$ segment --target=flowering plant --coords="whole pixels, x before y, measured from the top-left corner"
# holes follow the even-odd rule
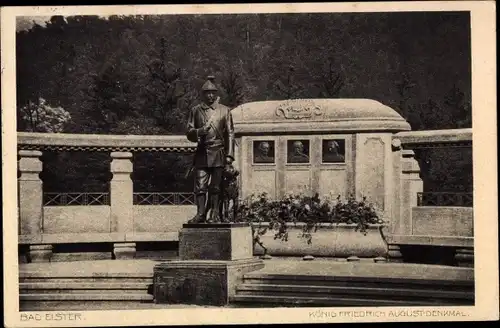
[[[27,129],[31,132],[36,132],[59,133],[63,131],[64,127],[71,119],[71,114],[61,107],[53,107],[49,105],[45,99],[39,97],[38,102],[30,102],[21,108],[22,118],[27,123]]]
[[[351,196],[344,200],[339,196],[334,199],[328,198],[321,199],[317,193],[313,196],[299,195],[290,195],[278,200],[271,200],[265,192],[259,195],[252,195],[243,201],[240,207],[235,222],[248,222],[252,225],[254,243],[259,244],[266,253],[266,249],[259,237],[271,230],[275,231],[274,239],[288,240],[288,227],[301,222],[301,237],[305,238],[310,245],[312,241],[312,234],[325,224],[355,224],[355,230],[366,235],[368,226],[372,224],[383,224],[387,221],[383,217],[383,213],[376,208],[374,204],[367,202],[366,196],[359,200]]]

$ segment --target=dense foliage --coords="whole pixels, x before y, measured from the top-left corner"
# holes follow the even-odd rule
[[[51,107],[44,98],[39,98],[36,103],[30,101],[29,103],[20,108],[21,117],[26,126],[26,130],[32,132],[39,132],[56,133],[64,131],[64,127],[71,119],[71,115],[61,107]]]
[[[261,241],[259,237],[271,230],[275,233],[274,238],[287,242],[289,232],[288,228],[290,224],[295,225],[300,222],[302,237],[306,239],[309,245],[312,241],[312,234],[324,224],[355,224],[355,230],[365,234],[370,224],[385,224],[384,214],[364,197],[360,201],[352,196],[343,201],[339,195],[336,199],[320,198],[318,194],[311,196],[302,194],[288,195],[281,199],[269,199],[266,193],[258,195],[252,195],[241,204],[235,222],[246,222],[252,224],[254,241],[266,250],[265,246]]]
[[[17,77],[18,131],[30,131],[29,121],[25,120],[22,108],[43,98],[51,107],[64,109],[72,118],[65,125],[64,132],[75,133],[123,134],[182,134],[188,109],[198,101],[198,91],[208,74],[215,74],[222,91],[222,102],[232,107],[248,101],[295,98],[371,98],[393,107],[407,119],[415,130],[471,127],[470,33],[468,13],[425,12],[418,13],[206,15],[119,16],[53,16],[46,25],[20,29],[17,34]],[[43,154],[47,169],[44,175],[46,191],[80,191],[106,188],[108,163],[96,154],[49,154]],[[178,189],[189,190],[192,184],[184,180],[184,169],[189,163],[187,156],[145,154],[135,158],[135,189],[140,190],[174,191]],[[471,188],[470,176],[462,173],[469,170],[472,162],[471,154],[455,151],[429,151],[418,154],[421,165],[430,173],[425,187],[455,190]],[[71,167],[76,162],[84,164],[77,169]]]

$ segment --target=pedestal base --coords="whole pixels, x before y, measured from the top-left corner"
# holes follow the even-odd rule
[[[205,260],[228,261],[248,259],[253,257],[253,246],[252,233],[250,225],[245,223],[215,223],[213,224],[184,224],[179,234],[179,256],[181,260]]]
[[[244,223],[216,223],[214,224],[185,224],[179,234],[179,250],[180,260],[167,262],[157,265],[154,269],[154,298],[156,303],[209,305],[220,306],[227,305],[230,297],[234,296],[237,285],[242,282],[242,276],[246,273],[264,268],[263,260],[253,258],[253,244],[251,227]]]
[[[261,269],[265,266],[261,259],[250,259],[231,261],[204,261],[200,260],[174,261],[163,263],[154,267],[154,299],[156,304],[185,304],[208,305],[223,306],[228,304],[229,298],[235,294],[235,290],[237,285],[242,282],[242,277],[245,273]]]

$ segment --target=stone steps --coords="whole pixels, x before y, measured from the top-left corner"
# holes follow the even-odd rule
[[[19,280],[20,302],[20,310],[43,310],[51,305],[60,310],[75,308],[86,309],[87,304],[100,304],[105,308],[112,304],[128,307],[144,303],[153,304],[152,286],[153,282],[152,273],[112,272],[76,272],[72,274],[65,273],[29,272],[21,272]]]
[[[30,279],[22,278],[19,280],[21,284],[31,284],[42,283],[55,284],[55,283],[64,285],[71,284],[104,284],[102,285],[111,284],[111,286],[118,284],[152,284],[152,278],[146,277],[139,277],[135,278],[126,276],[124,277],[86,277],[78,278],[74,277],[70,278],[65,278],[53,277],[43,278],[39,277],[35,278],[28,278]]]
[[[468,291],[470,288],[466,286],[454,285],[437,285],[431,284],[427,285],[421,284],[413,284],[406,282],[401,282],[395,281],[391,283],[377,282],[372,281],[369,279],[362,281],[355,281],[347,279],[345,280],[338,279],[338,280],[323,279],[319,280],[312,279],[308,280],[307,277],[298,277],[298,279],[288,278],[282,278],[278,279],[274,278],[245,278],[245,283],[250,284],[260,284],[283,285],[305,285],[314,287],[321,286],[329,287],[328,286],[348,288],[361,283],[363,287],[369,288],[402,289],[413,289],[417,288],[421,290],[455,291],[459,288],[464,288]]]
[[[254,272],[243,275],[243,283],[237,286],[235,296],[231,297],[231,302],[239,306],[259,306],[264,303],[268,306],[357,306],[401,306],[452,305],[474,305],[474,280],[459,280],[433,279],[427,279],[379,277],[368,277],[348,275],[343,276],[327,275],[309,275],[273,274],[258,272]]]
[[[449,280],[445,277],[442,279],[421,279],[397,277],[392,277],[389,275],[383,277],[356,275],[339,275],[334,272],[328,275],[292,274],[280,274],[253,272],[244,275],[245,282],[251,282],[272,281],[273,283],[298,284],[304,282],[315,285],[334,284],[332,285],[346,284],[351,285],[357,283],[367,283],[379,286],[393,286],[397,285],[404,286],[424,286],[432,289],[439,288],[455,288],[460,287],[469,288],[474,286],[474,281],[467,279],[457,279]]]
[[[240,295],[251,295],[257,292],[262,295],[266,294],[273,295],[291,294],[294,295],[298,294],[303,295],[319,296],[324,295],[360,295],[374,297],[388,298],[388,289],[381,287],[325,286],[302,285],[264,284],[250,284],[246,283],[237,287],[237,293]],[[472,301],[474,300],[474,294],[469,292],[432,290],[404,288],[390,288],[390,298],[396,298],[400,297],[404,298],[439,299],[458,299],[463,298]]]
[[[149,301],[139,301],[135,300],[129,301],[114,301],[110,300],[102,301],[98,301],[94,300],[90,301],[76,301],[66,300],[64,301],[48,301],[24,302],[22,310],[25,311],[84,311],[117,310],[137,310],[141,309],[145,310],[158,309],[185,309],[208,308],[220,308],[218,307],[177,304],[156,304]]]
[[[135,293],[99,293],[95,291],[92,293],[40,293],[20,294],[20,301],[25,301],[92,301],[152,301],[154,296],[139,292]]]
[[[62,293],[76,294],[81,293],[94,293],[97,291],[108,293],[140,293],[145,290],[147,291],[150,284],[145,282],[141,283],[133,282],[109,282],[111,283],[104,282],[23,282],[19,284],[20,294],[24,294],[35,293],[39,294]]]

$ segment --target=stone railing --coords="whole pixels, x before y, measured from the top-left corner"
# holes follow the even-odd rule
[[[417,206],[446,206],[469,207],[473,206],[473,192],[419,192],[417,195]]]
[[[461,264],[470,265],[473,260],[473,194],[461,192],[423,192],[423,182],[420,176],[420,168],[415,156],[414,150],[433,148],[441,148],[472,147],[472,129],[451,129],[444,130],[401,132],[393,135],[393,150],[401,162],[395,161],[395,165],[399,165],[401,174],[395,182],[401,184],[400,196],[395,199],[397,209],[393,214],[393,224],[389,240],[389,249],[393,257],[397,257],[409,249],[415,250],[421,247],[441,247],[455,250],[455,260]]]
[[[134,192],[131,176],[134,170],[132,158],[134,152],[159,152],[192,153],[196,145],[186,140],[185,136],[134,136],[18,133],[19,167],[19,242],[27,251],[32,261],[51,259],[54,245],[77,243],[112,243],[116,259],[135,255],[136,243],[177,241],[179,229],[195,212],[192,193]],[[472,194],[461,195],[462,203],[438,203],[425,202],[430,198],[439,196],[424,193],[420,169],[413,150],[425,148],[472,147],[472,129],[458,129],[454,130],[402,132],[392,135],[392,153],[387,160],[392,166],[385,182],[393,186],[389,199],[391,204],[387,207],[391,222],[388,233],[389,257],[400,258],[406,247],[437,246],[457,249],[457,259],[470,260],[473,240]],[[113,175],[108,190],[98,193],[77,192],[65,193],[43,193],[42,182],[39,176],[44,168],[40,159],[44,151],[57,151],[100,152],[109,153],[111,158],[110,171]]]
[[[103,192],[99,193],[95,192],[89,193],[87,192],[57,193],[43,192],[43,206],[80,206],[84,205],[87,206],[110,205],[109,196],[109,192]]]
[[[114,243],[114,257],[133,256],[136,248],[136,242],[165,241],[176,241],[178,237],[178,230],[195,212],[192,195],[188,193],[134,193],[131,177],[133,170],[133,152],[166,152],[189,153],[194,151],[195,145],[182,136],[128,136],[26,133],[18,133],[19,185],[19,243],[28,247],[28,253],[32,261],[46,260],[52,256],[53,245],[72,243]],[[100,193],[77,192],[63,193],[43,193],[42,183],[40,176],[43,166],[40,158],[44,151],[53,151],[104,152],[109,153],[111,158],[110,171],[112,175],[108,190]]]

